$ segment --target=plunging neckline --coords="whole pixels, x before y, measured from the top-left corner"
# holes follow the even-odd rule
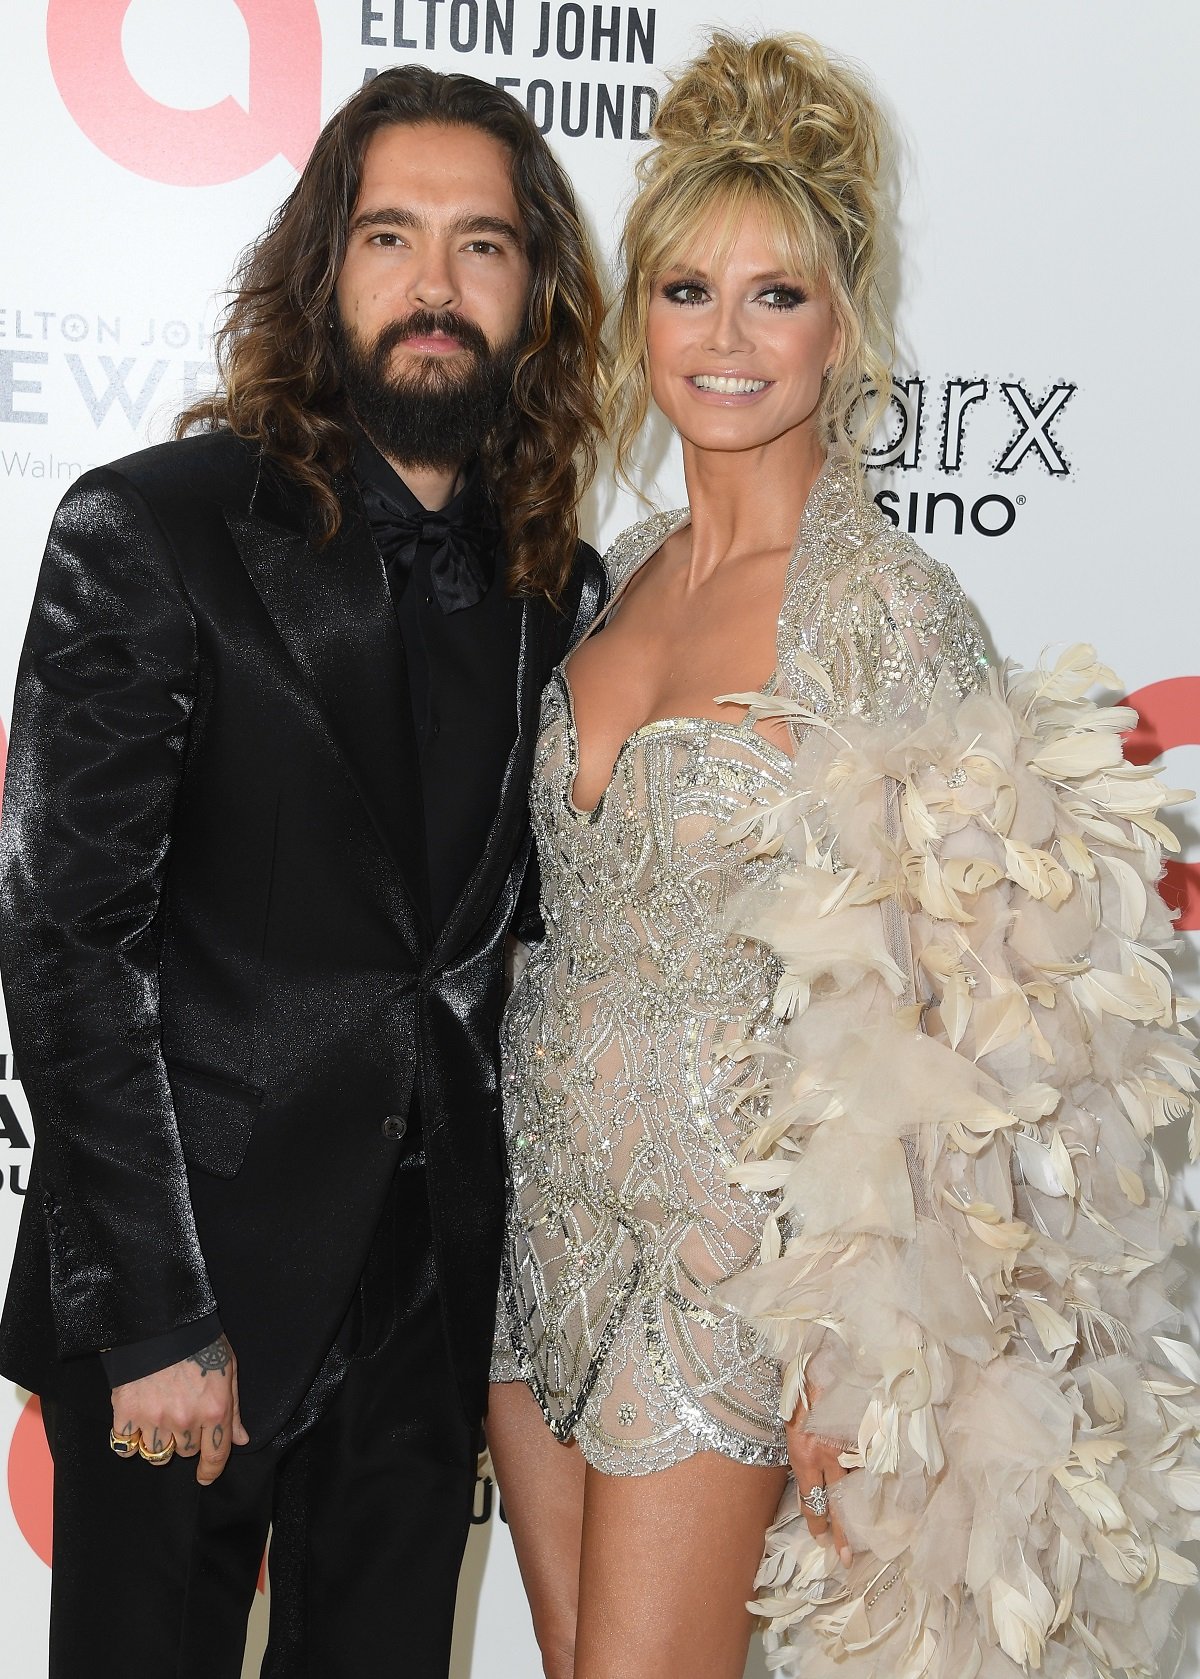
[[[565,798],[566,809],[578,819],[589,822],[599,819],[624,757],[639,739],[656,730],[665,732],[698,722],[740,738],[751,732],[759,744],[787,764],[792,756],[774,745],[744,720],[737,724],[695,714],[651,719],[636,728],[619,746],[609,773],[595,804],[588,809],[578,806],[574,796],[580,761],[580,743],[573,696],[567,671],[571,658],[611,614],[632,581],[671,538],[691,523],[690,508],[684,509],[657,542],[631,570],[568,656],[554,669],[563,693],[570,750]],[[830,473],[835,456],[828,456],[809,490],[785,569],[781,600],[775,628],[775,667],[763,685],[755,691],[767,698],[779,680],[780,642],[784,616],[803,565],[798,563],[804,550],[804,535],[817,488]]]
[[[744,719],[739,723],[699,716],[695,714],[652,719],[636,728],[619,746],[610,774],[594,806],[588,809],[578,806],[573,797],[579,766],[578,733],[571,690],[562,665],[555,670],[563,694],[569,750],[566,777],[565,803],[571,815],[586,823],[593,823],[599,819],[626,754],[644,737],[655,734],[677,732],[686,726],[701,725],[728,738],[743,739],[752,735],[756,746],[776,758],[782,767],[791,764],[791,756],[768,740]],[[762,689],[756,691],[766,696],[774,679],[774,673]]]

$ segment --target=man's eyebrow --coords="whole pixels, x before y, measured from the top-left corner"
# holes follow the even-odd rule
[[[451,226],[451,232],[458,234],[481,233],[491,233],[507,238],[519,247],[522,243],[521,235],[515,226],[505,218],[484,214],[468,214],[457,219]]]
[[[523,242],[516,227],[505,218],[486,214],[467,213],[457,218],[449,225],[449,231],[454,235],[491,233],[508,239],[519,248]],[[373,227],[426,228],[427,220],[408,209],[396,207],[382,207],[361,212],[352,222],[351,231]]]
[[[356,216],[351,224],[351,231],[366,227],[379,226],[395,226],[415,228],[422,225],[422,219],[410,210],[390,207],[385,207],[363,212]]]

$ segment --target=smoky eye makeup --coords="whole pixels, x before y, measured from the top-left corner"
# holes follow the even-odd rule
[[[808,302],[812,293],[806,286],[796,280],[771,277],[764,277],[754,283],[752,298],[770,309],[784,312],[796,309]],[[667,275],[656,284],[655,291],[664,300],[685,306],[692,306],[708,300],[710,296],[709,280],[699,275],[676,271]]]
[[[709,295],[706,282],[695,276],[675,274],[661,280],[657,288],[660,296],[669,301],[688,306],[702,301]]]
[[[780,282],[768,284],[759,294],[760,300],[771,309],[788,310],[796,308],[808,301],[809,293],[801,286],[793,282]]]

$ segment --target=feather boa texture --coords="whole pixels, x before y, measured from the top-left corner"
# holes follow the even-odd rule
[[[1134,712],[1090,702],[1089,688],[1117,683],[1088,647],[1072,647],[1051,670],[996,674],[966,699],[947,694],[887,725],[825,719],[791,702],[730,695],[755,713],[803,723],[792,796],[727,833],[781,859],[781,874],[734,905],[734,929],[772,946],[783,968],[775,1003],[781,1031],[740,1048],[760,1064],[755,1129],[733,1175],[751,1190],[780,1192],[756,1265],[724,1289],[785,1368],[782,1414],[806,1405],[812,1430],[849,1442],[841,1509],[857,1559],[847,1575],[830,1548],[810,1539],[790,1482],[757,1581],[770,1668],[809,1679],[1007,1679],[1035,1669],[1056,1679],[1155,1675],[1177,1593],[1197,1572],[1174,1545],[1200,1535],[1200,1358],[1179,1336],[1166,1258],[1190,1234],[1190,1215],[1169,1203],[1167,1173],[1155,1145],[1159,1128],[1188,1120],[1196,1159],[1194,1005],[1173,996],[1164,955],[1174,930],[1155,888],[1163,849],[1177,846],[1157,812],[1179,798],[1121,754]]]

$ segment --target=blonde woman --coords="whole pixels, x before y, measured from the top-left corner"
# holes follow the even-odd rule
[[[1159,1102],[1182,1104],[1188,1054],[1160,982],[1119,1018],[1074,990],[1095,942],[1109,968],[1170,936],[1155,895],[1157,784],[1138,771],[1125,804],[1088,824],[1086,774],[1119,761],[1118,714],[1085,708],[1094,668],[1082,655],[1029,695],[989,674],[979,629],[953,576],[884,520],[868,499],[851,415],[863,391],[887,389],[877,277],[880,116],[862,81],[807,40],[715,38],[664,98],[626,236],[612,413],[623,459],[653,400],[680,435],[689,506],[628,530],[609,553],[610,603],[545,692],[532,796],[547,936],[527,964],[505,1017],[505,1102],[512,1189],[487,1433],[549,1679],[738,1679],[746,1660],[756,1571],[776,1659],[789,1673],[999,1679],[1041,1661],[1058,1676],[1142,1660],[1161,1632],[1161,1592],[1129,1614],[1130,1591],[1186,1572],[1166,1542],[1188,1487],[1167,1477],[1191,1448],[1191,1422],[1171,1424],[1123,1320],[1156,1321],[1153,1287],[1133,1303],[1125,1283],[1160,1257],[1142,1213],[1155,1179],[1110,1091],[1159,1045]],[[1058,743],[1058,806],[1038,781],[1037,741]],[[1096,1130],[1103,1120],[1126,1177],[1121,1208]],[[1121,911],[1097,887],[1100,851],[1120,885]],[[1114,1301],[1102,1284],[1132,1258]]]

